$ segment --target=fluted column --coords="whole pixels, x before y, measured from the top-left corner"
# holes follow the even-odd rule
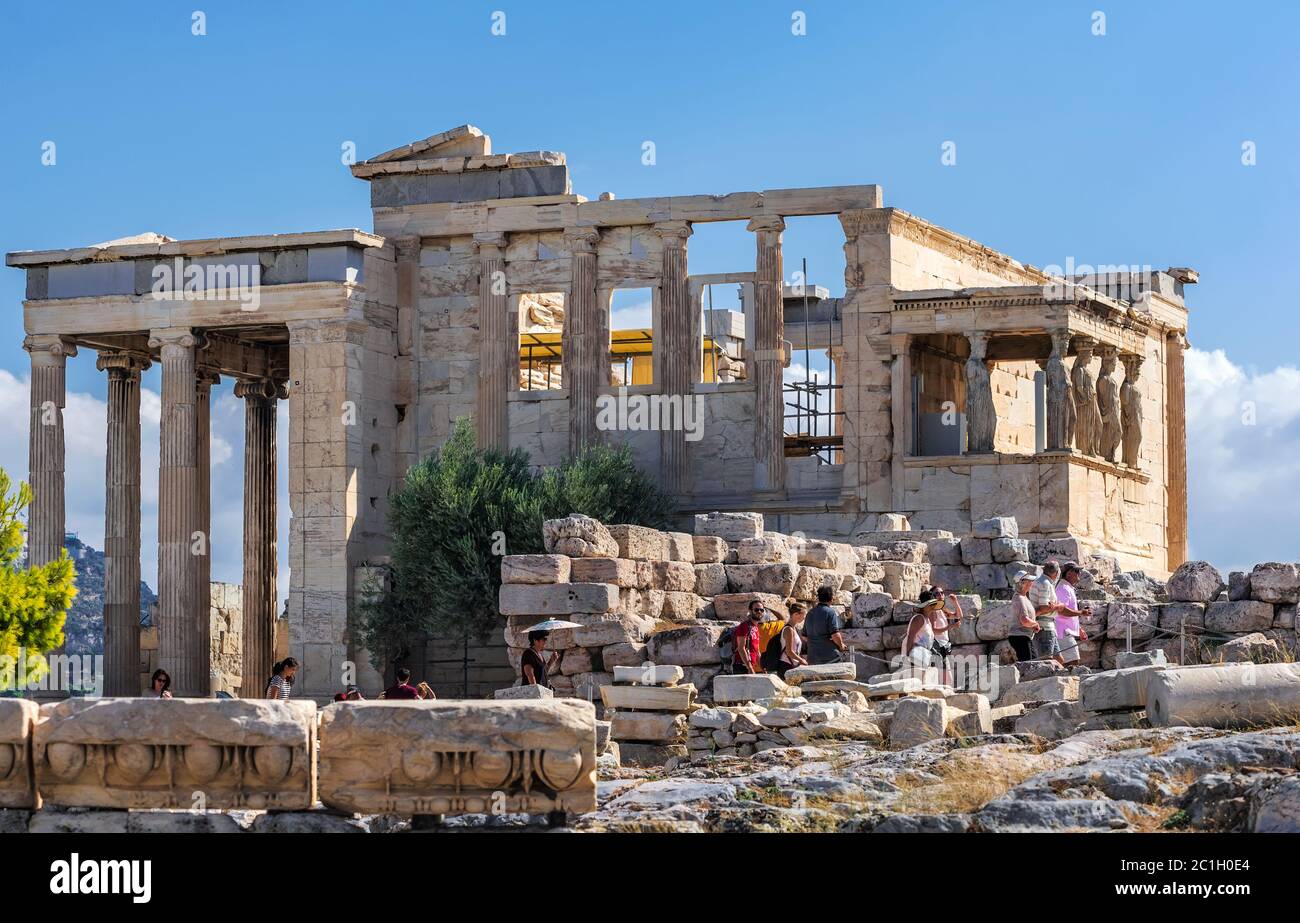
[[[277,595],[277,554],[276,427],[277,401],[287,396],[285,384],[262,380],[237,382],[234,393],[245,401],[243,528],[243,631],[241,697],[261,698],[274,662],[274,634]]]
[[[1097,389],[1090,365],[1092,360],[1094,341],[1088,337],[1077,337],[1076,342],[1076,356],[1071,373],[1072,393],[1076,411],[1075,445],[1083,455],[1099,455],[1102,420],[1097,398]]]
[[[151,365],[147,359],[127,353],[100,352],[96,368],[108,372],[108,391],[106,464],[104,616],[105,696],[132,696],[140,694],[139,663],[141,562],[140,558],[141,454],[140,415],[140,374]]]
[[[785,225],[781,217],[752,218],[747,228],[756,234],[754,353],[752,378],[755,384],[755,489],[762,491],[783,491],[785,484],[783,368],[784,364],[783,342],[784,338],[783,304],[782,235]]]
[[[986,360],[989,336],[986,332],[974,331],[969,334],[970,354],[965,366],[966,384],[966,411],[968,452],[974,454],[986,454],[994,451],[996,424],[996,412],[992,394],[990,370]]]
[[[1069,348],[1070,334],[1067,330],[1051,331],[1052,351],[1045,364],[1046,378],[1046,397],[1047,431],[1046,448],[1050,451],[1069,451],[1072,447],[1075,433],[1076,411],[1071,391],[1070,379],[1064,360]]]
[[[1187,347],[1186,338],[1180,333],[1171,331],[1166,334],[1166,431],[1165,438],[1167,463],[1166,478],[1168,484],[1166,522],[1167,558],[1169,569],[1174,570],[1186,560],[1188,537],[1188,494],[1186,448],[1186,401],[1184,352]]]
[[[64,546],[65,524],[65,448],[63,411],[66,401],[66,358],[76,355],[76,347],[58,336],[32,335],[25,338],[24,347],[30,354],[31,365],[29,448],[29,482],[33,497],[28,512],[28,558],[32,565],[39,566],[59,558]]]
[[[566,239],[572,255],[572,285],[566,305],[562,353],[564,387],[569,391],[570,455],[597,441],[596,411],[599,388],[608,381],[608,327],[601,320],[597,294],[597,247],[600,237],[597,228],[579,228],[566,231]]]
[[[1126,354],[1120,357],[1125,370],[1125,378],[1120,390],[1122,433],[1122,460],[1124,464],[1135,468],[1139,467],[1142,437],[1143,414],[1138,383],[1144,356],[1135,354]]]
[[[188,328],[153,331],[149,346],[160,351],[162,370],[162,406],[160,436],[158,557],[159,637],[159,664],[171,674],[173,695],[207,697],[210,691],[209,607],[195,598],[200,562],[195,543],[202,539],[199,494],[199,455],[196,410],[197,391],[196,350],[202,339]]]
[[[701,345],[698,335],[698,312],[690,296],[687,265],[687,241],[693,232],[689,223],[682,221],[656,223],[655,228],[662,240],[662,252],[658,341],[656,345],[662,377],[659,390],[667,397],[680,396],[684,412],[685,402],[691,399],[692,385],[701,375]],[[685,426],[673,426],[660,434],[660,475],[663,488],[675,497],[685,491],[690,480]]]
[[[198,606],[210,620],[212,543],[211,524],[211,392],[213,385],[219,383],[219,374],[199,368],[196,375],[196,398],[195,405],[198,530],[203,538],[194,543],[194,550],[198,559],[195,580],[195,597]]]
[[[477,431],[479,448],[506,449],[508,441],[507,393],[512,387],[509,376],[511,350],[517,356],[518,349],[517,334],[512,342],[508,317],[508,297],[505,276],[506,235],[497,233],[477,233],[474,238],[479,250],[479,313],[480,323],[478,392],[477,397]]]

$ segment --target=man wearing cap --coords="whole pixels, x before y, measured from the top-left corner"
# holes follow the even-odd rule
[[[1032,582],[1027,595],[1029,601],[1034,607],[1034,613],[1040,630],[1033,637],[1034,649],[1037,659],[1050,659],[1063,666],[1055,624],[1055,617],[1061,607],[1056,594],[1056,586],[1060,573],[1060,566],[1055,561],[1049,561],[1042,566],[1042,574]]]
[[[1034,635],[1040,630],[1035,615],[1035,610],[1027,595],[1035,578],[1033,574],[1027,571],[1020,571],[1016,576],[1014,582],[1016,596],[1011,601],[1015,622],[1009,634],[1008,640],[1015,652],[1017,661],[1027,661],[1033,659],[1032,642]]]
[[[1089,607],[1080,608],[1075,589],[1081,577],[1081,567],[1076,563],[1071,561],[1064,564],[1061,571],[1061,578],[1056,585],[1056,596],[1060,606],[1054,621],[1059,640],[1062,660],[1066,666],[1076,665],[1080,661],[1079,640],[1086,640],[1086,635],[1080,625],[1080,617],[1091,612]]]

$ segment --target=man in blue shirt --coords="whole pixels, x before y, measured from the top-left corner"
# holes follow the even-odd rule
[[[823,586],[818,589],[818,604],[808,612],[804,626],[804,632],[808,642],[808,660],[810,664],[820,664],[835,663],[841,661],[841,653],[847,650],[841,633],[842,625],[839,613],[829,605],[834,595],[829,587]]]

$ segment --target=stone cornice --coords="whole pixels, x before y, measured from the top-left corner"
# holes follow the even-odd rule
[[[6,255],[6,264],[15,267],[31,267],[70,263],[82,263],[127,260],[140,258],[181,256],[186,257],[208,256],[236,252],[341,246],[382,247],[386,244],[385,238],[356,229],[343,229],[300,233],[142,243],[99,247],[87,247],[59,250],[12,252]]]

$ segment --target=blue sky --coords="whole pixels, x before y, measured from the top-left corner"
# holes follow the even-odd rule
[[[498,150],[565,150],[577,193],[626,197],[873,182],[884,185],[885,200],[1039,266],[1066,262],[1193,266],[1204,281],[1190,291],[1192,340],[1221,413],[1193,419],[1193,501],[1215,525],[1193,518],[1194,549],[1236,565],[1245,551],[1212,534],[1240,513],[1239,528],[1268,529],[1272,557],[1300,558],[1295,531],[1267,502],[1223,505],[1217,479],[1267,456],[1274,466],[1300,446],[1300,419],[1290,401],[1268,403],[1293,359],[1292,226],[1300,207],[1300,74],[1294,50],[1300,7],[1283,3],[1049,2],[784,3],[332,2],[270,3],[8,3],[0,19],[0,251],[76,246],[151,230],[179,238],[370,225],[367,188],[340,163],[341,145],[352,140],[361,158],[466,121],[485,129]],[[790,223],[786,266],[807,255],[812,280],[842,292],[840,229],[827,219]],[[0,367],[21,383],[29,368],[21,347],[22,273],[0,271]],[[747,268],[753,257],[748,235],[700,234],[691,249],[692,272]],[[102,399],[105,385],[88,357],[70,364],[69,388]],[[1262,399],[1257,429],[1241,434],[1234,410],[1236,400]],[[1260,476],[1265,491],[1300,487],[1295,465]],[[191,35],[191,13],[205,12],[207,35]],[[791,34],[792,11],[806,12],[806,35]],[[945,141],[956,143],[956,165],[940,164]],[[57,144],[55,166],[40,162],[45,141]],[[1242,144],[1255,143],[1257,165],[1242,165]],[[492,14],[506,14],[506,35],[492,35]],[[1095,9],[1106,14],[1105,36],[1093,35]],[[645,140],[655,143],[655,165],[641,163]],[[1189,401],[1206,395],[1189,381]]]

